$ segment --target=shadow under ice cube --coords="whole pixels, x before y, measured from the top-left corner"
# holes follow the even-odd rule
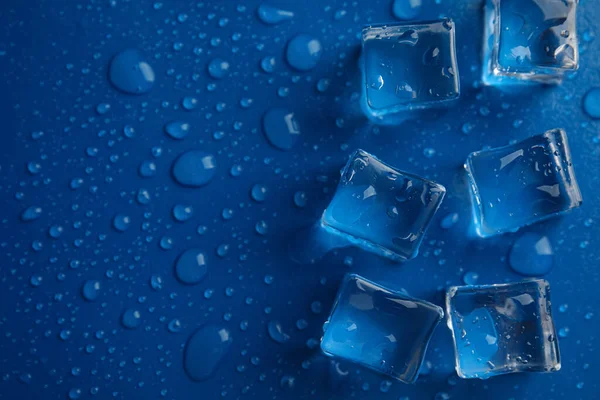
[[[552,84],[561,83],[565,72],[577,70],[579,57],[576,27],[576,8],[579,0],[487,0],[485,7],[484,60],[483,82],[488,85],[518,84],[535,82]]]
[[[561,366],[559,350],[551,309],[549,283],[544,280],[532,280],[516,283],[475,286],[461,286],[449,288],[446,298],[446,309],[448,316],[448,324],[453,336],[455,348],[457,374],[462,378],[486,378],[497,375],[518,372],[550,372],[559,370]]]
[[[406,383],[411,383],[416,381],[431,336],[444,315],[442,308],[428,302],[412,298],[404,294],[388,289],[352,273],[346,276],[340,287],[321,342],[321,348],[325,354],[357,363]]]
[[[366,115],[382,123],[398,123],[420,110],[444,107],[458,98],[460,94],[460,86],[456,56],[454,23],[448,19],[435,21],[385,24],[364,27],[362,33],[362,48],[361,67],[363,75],[363,107]]]
[[[566,134],[562,129],[555,129],[508,146],[471,153],[468,157],[465,165],[471,190],[474,222],[477,234],[482,237],[487,237],[508,232],[513,232],[524,226],[529,225],[568,211],[581,205],[582,198],[573,169],[571,154]]]
[[[352,244],[385,257],[399,261],[416,257],[419,247],[429,223],[443,200],[446,188],[438,184],[399,170],[386,164],[364,150],[356,150],[343,169],[340,182],[331,202],[323,214],[321,221],[322,225],[328,232],[344,237]]]

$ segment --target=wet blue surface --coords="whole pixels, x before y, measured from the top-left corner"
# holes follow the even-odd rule
[[[0,263],[0,398],[47,399],[87,398],[250,399],[446,398],[591,399],[599,392],[598,308],[597,304],[598,266],[600,140],[593,96],[584,113],[583,100],[588,90],[600,85],[600,42],[595,38],[600,11],[593,0],[581,0],[578,10],[581,68],[557,87],[528,87],[525,92],[513,93],[481,86],[483,1],[424,0],[418,19],[452,18],[455,23],[461,96],[456,105],[399,126],[376,126],[361,114],[358,61],[362,26],[394,20],[392,1],[268,2],[294,14],[266,12],[266,23],[259,20],[258,1],[132,1],[28,2],[8,0],[0,5],[0,107],[2,111]],[[485,380],[461,380],[455,375],[451,333],[441,324],[432,338],[419,379],[414,385],[404,385],[353,364],[333,361],[320,352],[318,340],[343,275],[350,271],[395,290],[405,289],[410,295],[442,306],[444,289],[467,281],[488,284],[522,279],[508,264],[512,244],[526,231],[545,236],[552,247],[553,267],[544,277],[551,283],[554,318],[559,335],[562,369],[551,374],[511,374]],[[424,240],[418,257],[401,266],[356,248],[338,248],[312,264],[301,265],[291,260],[287,248],[301,230],[314,225],[330,202],[349,154],[359,147],[394,166],[445,185],[448,193]],[[468,154],[487,146],[496,147],[559,127],[566,129],[584,204],[570,213],[509,234],[484,240],[470,237],[471,208],[463,165]],[[290,39],[306,33],[320,43],[321,51],[314,67],[306,71],[292,67],[286,57]],[[133,85],[121,90],[110,78],[111,59],[128,48],[141,52],[133,62]],[[191,249],[204,254],[202,279],[192,268],[190,285],[177,280],[175,265],[182,253]],[[215,166],[177,179],[174,163],[182,153],[209,155]],[[174,121],[190,124],[180,140],[165,133],[165,125]],[[301,46],[295,62],[313,64],[310,48]],[[263,115],[274,108],[276,119],[266,123]],[[264,186],[256,200],[252,195],[255,184]],[[176,205],[183,211],[183,221],[173,215]],[[204,335],[213,345],[197,344]]]

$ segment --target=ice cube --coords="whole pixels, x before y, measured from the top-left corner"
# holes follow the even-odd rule
[[[552,318],[549,283],[544,280],[531,280],[515,283],[474,286],[459,286],[449,288],[446,297],[446,309],[448,316],[448,325],[454,338],[457,374],[463,378],[486,378],[497,375],[518,372],[550,372],[559,370],[561,366],[557,337]]]
[[[560,129],[554,129],[543,134],[534,136],[517,143],[503,147],[471,153],[468,157],[465,166],[469,180],[472,198],[474,226],[477,234],[483,238],[498,234],[515,231],[524,226],[538,222],[580,206],[582,202],[582,197],[575,177],[566,133]]]
[[[342,282],[326,326],[324,335],[321,342],[321,348],[325,354],[357,363],[406,383],[411,383],[416,380],[431,336],[444,314],[442,308],[428,302],[412,298],[404,294],[388,289],[354,274],[348,274]]]
[[[483,82],[488,85],[514,84],[535,82],[552,84],[561,83],[565,72],[578,70],[578,42],[576,28],[576,8],[579,0],[487,0],[485,7],[484,59]]]
[[[386,164],[364,150],[356,150],[343,169],[340,182],[332,200],[322,216],[322,225],[330,232],[348,239],[350,243],[388,258],[399,261],[410,259],[416,256],[425,232],[433,216],[439,207],[445,195],[445,188],[438,184],[399,170]]]
[[[367,26],[362,30],[362,48],[361,67],[363,75],[363,109],[368,116],[382,123],[396,123],[400,120],[416,116],[415,111],[446,106],[460,96],[460,86],[455,45],[455,30],[453,21],[448,19],[436,21],[401,23]],[[399,119],[394,117],[395,114],[402,114]]]

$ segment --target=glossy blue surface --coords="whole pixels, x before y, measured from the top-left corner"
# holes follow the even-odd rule
[[[325,332],[321,342],[321,348],[326,354],[361,364],[405,383],[411,383],[416,380],[433,332],[444,315],[443,309],[435,305],[383,287],[354,274],[350,274],[345,277],[340,287],[330,315],[324,327]]]
[[[458,66],[456,60],[455,29],[454,24],[450,19],[413,23],[371,25],[362,29],[362,64],[363,75],[362,82],[364,93],[365,113],[383,124],[395,117],[390,114],[403,113],[402,118],[411,118],[411,112],[431,108],[445,107],[460,96],[460,88]]]
[[[487,0],[485,10],[484,62],[487,66],[484,70],[483,80],[486,84],[495,85],[535,82],[550,83],[560,83],[565,73],[578,69],[579,57],[578,39],[576,25],[576,11],[579,0]]]
[[[515,283],[480,286],[449,287],[446,299],[446,309],[449,317],[448,325],[452,332],[455,344],[457,374],[463,378],[478,378],[485,379],[496,375],[520,372],[555,372],[561,369],[558,339],[552,316],[549,283],[543,280],[533,280]]]
[[[330,233],[348,238],[350,243],[394,260],[402,261],[416,257],[427,228],[443,200],[446,191],[444,187],[436,183],[396,169],[379,160],[374,156],[362,150],[358,150],[350,156],[348,162],[341,172],[341,179],[333,199],[323,214],[322,224]]]
[[[582,205],[582,196],[575,176],[570,149],[565,131],[556,129],[527,139],[523,141],[500,148],[479,151],[469,155],[465,165],[471,189],[475,230],[479,236],[486,237],[503,233],[516,231],[520,228],[568,211]]]
[[[118,0],[36,1],[0,1],[0,126],[0,398],[5,399],[106,399],[335,399],[454,399],[529,400],[594,399],[600,391],[598,287],[600,283],[599,208],[600,139],[593,95],[584,109],[586,93],[600,85],[599,9],[595,0],[581,0],[577,13],[581,55],[579,71],[566,75],[561,86],[532,87],[517,95],[482,85],[483,1],[423,0],[418,19],[453,18],[462,95],[455,105],[394,127],[375,125],[362,113],[359,62],[363,26],[396,22],[392,0],[269,1],[265,3],[285,12],[258,11],[261,1]],[[446,287],[470,282],[488,284],[523,280],[508,263],[513,245],[525,232],[547,237],[553,251],[553,268],[543,277],[551,283],[555,325],[559,333],[562,369],[550,374],[510,374],[482,380],[456,377],[452,339],[444,323],[435,330],[416,384],[403,384],[367,368],[325,356],[319,348],[322,328],[344,275],[350,271],[398,292],[403,288],[413,296],[442,306]],[[444,185],[448,191],[414,259],[400,265],[355,247],[338,248],[311,264],[298,265],[287,250],[298,232],[317,223],[332,199],[349,156],[359,147],[393,166]],[[472,151],[503,146],[558,127],[566,129],[584,204],[570,213],[529,226],[518,233],[500,235],[484,240],[470,237],[471,205],[463,162]],[[117,89],[108,76],[112,59],[127,48],[139,50],[156,75],[148,93],[130,94]],[[308,72],[296,71],[285,58],[289,40],[303,33],[319,39],[323,50],[317,65]],[[211,154],[216,166],[199,174],[202,186],[183,186],[173,175],[174,162],[188,150]],[[199,283],[187,286],[176,277],[177,259],[190,248],[205,254],[206,273]],[[273,108],[293,113],[296,130],[276,118],[269,132],[293,146],[285,151],[272,145],[264,128],[264,115]],[[165,132],[165,125],[174,120],[191,124],[187,136],[177,141]],[[193,207],[192,216],[182,223],[174,217],[174,206]],[[86,300],[83,289],[88,280],[101,283],[93,301]],[[204,337],[211,346],[189,346],[193,337]],[[269,56],[276,61],[265,71],[260,62]],[[197,382],[194,370],[210,377]],[[226,341],[216,332],[230,333]]]

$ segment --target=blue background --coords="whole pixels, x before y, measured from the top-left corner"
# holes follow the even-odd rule
[[[600,40],[594,40],[600,9],[596,0],[581,0],[578,17],[582,68],[558,87],[534,88],[515,96],[481,86],[482,1],[425,0],[420,19],[449,16],[455,20],[462,94],[459,103],[449,111],[394,127],[376,127],[360,114],[357,62],[360,29],[364,24],[392,21],[391,1],[271,1],[295,13],[294,19],[275,26],[264,25],[256,18],[257,1],[166,1],[158,10],[150,0],[4,1],[0,6],[1,213],[0,238],[0,399],[65,399],[71,389],[81,388],[81,398],[258,399],[433,398],[442,391],[453,398],[528,399],[592,399],[598,396],[600,314],[597,310],[600,214],[596,206],[600,150],[597,124],[584,114],[581,101],[589,88],[600,85]],[[480,283],[495,283],[522,279],[507,264],[508,251],[520,233],[484,240],[469,238],[470,207],[462,164],[469,153],[485,146],[499,146],[556,127],[566,128],[585,205],[569,214],[523,230],[548,235],[555,251],[554,268],[545,277],[551,283],[556,328],[569,328],[568,336],[560,339],[562,370],[552,374],[513,374],[484,381],[456,379],[450,333],[444,324],[438,328],[425,358],[433,368],[413,386],[394,382],[385,394],[379,388],[386,378],[354,365],[340,363],[345,378],[336,373],[329,359],[305,344],[309,338],[318,338],[342,276],[350,271],[441,305],[445,286],[461,283],[466,271],[478,272]],[[312,225],[330,200],[346,157],[359,146],[397,167],[441,182],[449,191],[416,259],[400,266],[357,249],[338,249],[311,266],[292,263],[286,247],[301,228]],[[183,350],[190,335],[207,322],[228,328],[234,340],[214,377],[202,383],[190,381],[183,368]],[[111,57],[127,47],[143,50],[157,75],[152,92],[138,96],[124,95],[111,86],[106,75]],[[214,153],[218,164],[216,177],[204,188],[182,188],[169,175],[173,159],[190,148]],[[275,106],[295,111],[302,137],[290,152],[279,151],[267,143],[261,127],[262,113]],[[325,51],[316,68],[304,73],[293,71],[284,59],[286,41],[302,31],[319,38]],[[191,247],[206,250],[209,273],[199,285],[185,287],[173,276],[176,256]],[[193,131],[182,141],[171,140],[162,129],[171,120],[188,121]],[[206,72],[208,62],[218,56],[231,64],[228,78],[214,82]],[[126,330],[119,321],[123,310],[139,309],[143,322],[136,330]],[[88,303],[81,296],[81,285],[90,278],[101,281],[100,297]],[[266,332],[269,321],[279,321],[291,339],[285,344],[275,343]],[[192,205],[195,213],[188,222],[175,222],[170,211],[175,204]],[[22,223],[18,215],[29,206],[42,206],[43,214],[37,221]],[[133,223],[125,233],[114,230],[111,219],[118,212],[128,215]],[[258,182],[270,189],[265,203],[251,200],[250,188]],[[157,163],[157,176],[142,179],[137,170],[145,159]],[[259,61],[270,54],[278,60],[273,74],[264,73]],[[451,213],[459,214],[459,222],[447,231],[440,228],[440,219]],[[191,112],[179,106],[185,95],[195,95],[200,105]],[[151,203],[142,206],[134,200],[140,187],[151,192]],[[48,228],[56,223],[65,229],[60,239],[49,238]],[[307,207],[294,206],[295,192],[306,191]],[[163,288],[155,292],[148,283],[152,275],[162,276]],[[175,317],[182,322],[181,333],[171,333],[166,327]],[[268,222],[268,233],[262,237],[254,231],[259,220]],[[41,172],[32,176],[25,166],[30,161],[41,163]],[[318,92],[315,84],[323,77],[332,82],[326,92]],[[164,251],[158,244],[165,235],[173,239],[173,249]],[[100,116],[95,109],[99,103],[110,103],[110,112]],[[244,167],[237,179],[228,172],[235,163]],[[231,246],[225,258],[215,254],[220,244]],[[123,126],[133,125],[137,136],[126,138]],[[249,109],[239,107],[243,96],[255,100]],[[220,216],[224,208],[235,210],[232,220]],[[88,146],[100,149],[96,158],[85,154]],[[69,188],[73,178],[84,179],[79,189]],[[283,376],[294,377],[294,385],[280,385]],[[309,322],[306,330],[295,328],[299,318]],[[323,311],[315,314],[310,306],[321,301]],[[467,136],[461,129],[467,121],[474,127]],[[276,93],[281,86],[290,90],[284,99]],[[32,275],[43,278],[39,287],[30,283]],[[225,131],[223,140],[212,139],[214,131]],[[162,156],[154,158],[151,148],[162,147]],[[58,336],[64,329],[72,331],[65,341]],[[436,149],[432,158],[423,155],[426,148]],[[197,234],[199,224],[208,227],[205,235]],[[340,20],[333,17],[339,9],[347,11]],[[222,40],[218,47],[209,44],[214,36]],[[226,103],[225,111],[216,111],[216,103]],[[204,297],[205,289],[215,290],[209,300]],[[35,141],[31,133],[42,131],[44,135]],[[248,320],[248,330],[240,330],[240,322]],[[257,366],[249,361],[254,355],[261,359]],[[188,19],[178,23],[177,16],[186,13]]]

